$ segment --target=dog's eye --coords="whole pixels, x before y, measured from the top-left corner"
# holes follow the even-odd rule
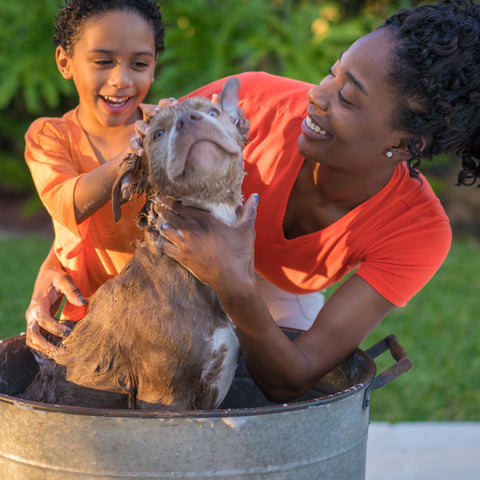
[[[157,139],[163,136],[165,132],[166,131],[159,129],[161,130],[158,130],[154,133],[153,138],[156,139]]]
[[[207,114],[212,117],[214,117],[218,116],[220,112],[217,109],[213,108],[209,110],[208,110]]]

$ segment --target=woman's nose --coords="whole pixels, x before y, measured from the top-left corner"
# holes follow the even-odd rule
[[[129,87],[133,85],[133,83],[129,75],[128,68],[122,64],[118,64],[114,68],[110,77],[110,82],[109,80],[110,85],[114,86],[118,88],[124,88]]]
[[[314,105],[317,109],[321,111],[328,112],[329,110],[330,104],[328,92],[328,89],[323,80],[320,84],[313,87],[309,90],[307,96],[310,103]]]

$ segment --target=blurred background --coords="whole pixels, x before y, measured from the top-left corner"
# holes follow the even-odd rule
[[[158,60],[156,79],[150,90],[148,102],[155,103],[160,98],[181,96],[210,81],[246,70],[261,70],[318,84],[338,57],[353,41],[380,25],[390,13],[425,2],[406,0],[389,1],[361,0],[318,1],[312,0],[162,0],[161,5],[166,32],[165,52]],[[419,420],[480,420],[480,327],[477,315],[480,310],[480,249],[479,245],[480,225],[480,192],[476,186],[456,187],[456,175],[460,166],[458,160],[441,156],[421,168],[439,196],[450,218],[454,232],[454,241],[448,258],[432,281],[404,308],[392,313],[362,345],[365,349],[390,333],[396,334],[415,367],[392,384],[372,394],[371,419],[393,422]],[[51,244],[53,236],[50,221],[39,201],[23,158],[24,135],[33,119],[42,116],[60,116],[78,104],[73,83],[63,79],[56,68],[52,35],[58,0],[18,0],[0,3],[0,266],[0,339],[13,336],[25,330],[24,312],[28,305],[36,273]],[[387,368],[392,362],[386,354],[376,361],[380,371]]]

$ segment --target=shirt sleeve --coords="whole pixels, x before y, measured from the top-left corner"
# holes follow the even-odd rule
[[[429,218],[423,225],[416,222],[410,226],[405,225],[402,230],[394,232],[389,238],[384,238],[381,243],[373,246],[366,259],[356,272],[379,293],[394,305],[402,307],[425,286],[441,266],[447,255],[450,248],[452,235],[447,217]]]
[[[78,244],[82,237],[82,231],[87,230],[88,220],[82,223],[82,229],[77,225],[74,208],[74,191],[81,174],[69,148],[69,133],[62,128],[57,121],[61,119],[44,119],[37,119],[30,127],[25,136],[25,159],[30,171],[36,188],[42,202],[55,224],[56,236],[62,231],[69,240],[71,251],[75,250],[75,246],[70,243]]]

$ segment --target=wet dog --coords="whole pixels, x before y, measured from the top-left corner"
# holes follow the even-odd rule
[[[235,211],[242,203],[241,187],[244,176],[242,150],[248,131],[248,123],[237,105],[239,81],[232,77],[225,85],[218,104],[196,97],[163,109],[151,120],[149,132],[144,140],[145,156],[131,155],[124,160],[113,193],[114,218],[118,220],[121,214],[121,204],[134,194],[145,193],[147,201],[136,221],[144,231],[144,237],[136,246],[135,253],[119,275],[107,282],[92,296],[87,314],[62,344],[53,359],[44,359],[37,376],[21,397],[40,402],[100,408],[179,409],[210,409],[218,407],[228,390],[235,372],[238,356],[238,340],[215,292],[179,264],[161,252],[157,242],[162,222],[159,207],[166,196],[209,210],[224,221],[231,222],[236,218]]]

